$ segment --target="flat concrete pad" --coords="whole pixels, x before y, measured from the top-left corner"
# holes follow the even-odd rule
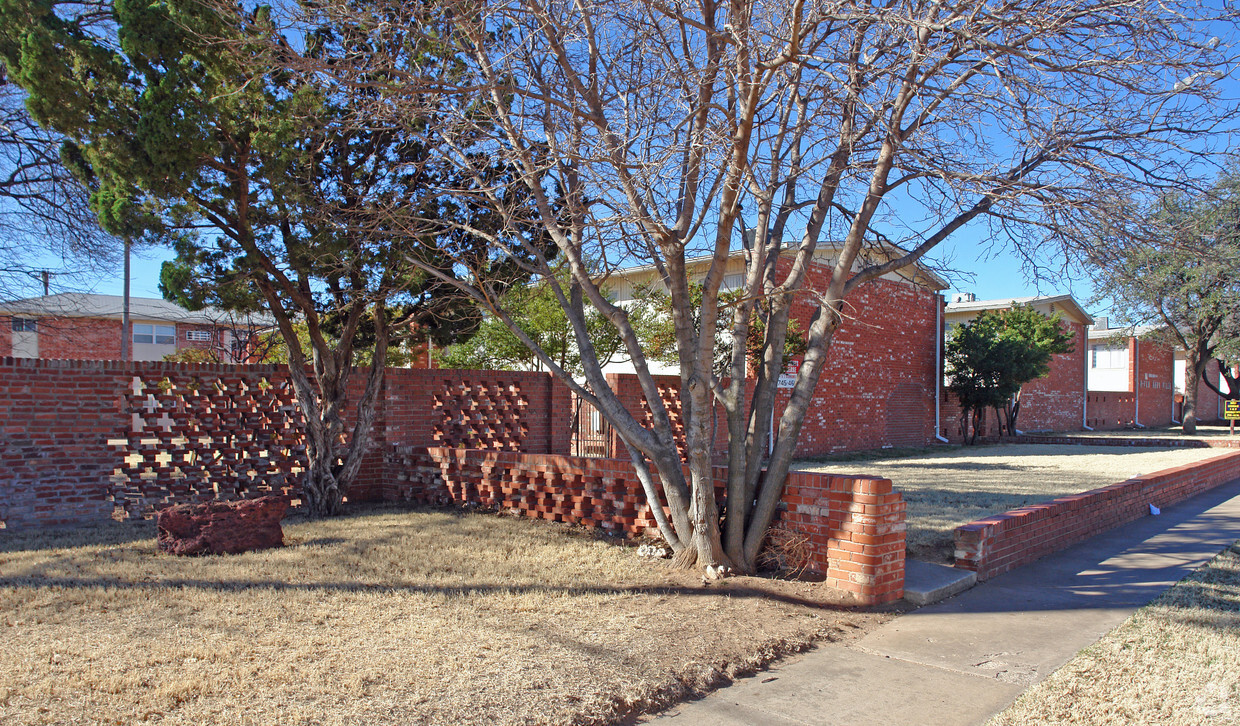
[[[926,667],[837,645],[828,645],[811,652],[794,665],[779,667],[746,679],[704,699],[677,706],[659,718],[673,724],[830,724],[839,726],[885,724],[917,724],[921,726],[953,726],[976,723],[979,709],[988,714],[1007,706],[1025,687],[995,679],[942,671],[927,679]]]
[[[678,706],[652,719],[683,724],[982,724],[1024,691],[1125,620],[1132,613],[1240,537],[1240,479],[1199,496],[998,577],[951,598],[897,618],[848,647],[829,644],[696,701]]]
[[[977,573],[944,565],[916,560],[906,560],[904,590],[904,599],[915,605],[923,606],[935,603],[969,589],[977,583]]]
[[[1130,609],[1073,609],[1033,611],[942,613],[916,617],[917,613],[901,617],[863,638],[859,646],[871,653],[985,678],[990,677],[1025,688],[1040,681],[1084,648],[1121,623],[1132,613]]]

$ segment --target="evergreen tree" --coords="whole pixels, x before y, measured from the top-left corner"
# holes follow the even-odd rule
[[[322,64],[345,61],[351,52],[371,42],[367,28],[320,17],[318,24],[284,36],[268,9],[186,0],[116,1],[106,8],[112,23],[101,23],[72,6],[31,0],[0,1],[0,52],[13,80],[28,92],[31,116],[69,140],[76,165],[94,180],[91,205],[106,230],[127,235],[144,234],[173,240],[178,256],[160,276],[165,295],[192,308],[212,303],[236,311],[265,309],[274,317],[287,349],[291,379],[305,420],[308,466],[303,488],[308,509],[319,516],[336,513],[367,449],[388,348],[417,325],[445,342],[477,321],[477,312],[450,283],[462,259],[470,260],[499,286],[521,277],[521,259],[496,253],[476,235],[459,233],[457,222],[494,231],[491,243],[504,235],[485,207],[437,194],[434,190],[469,186],[436,161],[442,157],[419,132],[442,114],[438,96],[399,122],[371,120],[370,108],[382,99],[377,79],[345,85],[316,71]],[[396,51],[418,60],[409,73],[459,80],[462,65],[454,61],[446,15],[433,6],[393,6],[388,19],[405,30],[387,39]],[[364,392],[350,412],[349,386],[359,345],[372,351]],[[373,221],[395,205],[412,211],[397,229]],[[502,190],[506,170],[493,164],[477,181]]]
[[[1052,356],[1073,351],[1072,336],[1063,329],[1060,313],[1047,317],[1031,306],[1014,304],[1010,309],[995,311],[984,311],[972,320],[954,329],[945,347],[949,390],[958,398],[962,412],[962,432],[968,435],[969,423],[972,419],[972,433],[967,440],[972,443],[988,409],[995,410],[1000,433],[1015,434],[1023,385],[1049,373]]]

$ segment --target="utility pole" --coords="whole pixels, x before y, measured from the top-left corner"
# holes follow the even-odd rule
[[[43,288],[43,294],[45,298],[50,295],[50,277],[51,273],[44,269],[41,273],[41,277]]]
[[[131,343],[132,337],[130,333],[130,262],[131,242],[127,237],[124,241],[123,288],[123,299],[121,345],[121,360],[128,362],[131,358]]]

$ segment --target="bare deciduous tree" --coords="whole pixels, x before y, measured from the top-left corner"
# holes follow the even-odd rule
[[[552,286],[573,327],[585,378],[578,383],[512,321],[480,270],[450,281],[468,292],[535,350],[544,365],[600,410],[623,439],[663,534],[683,565],[730,565],[751,572],[777,507],[807,408],[819,377],[834,375],[828,354],[852,293],[868,282],[911,266],[967,223],[985,220],[1021,254],[1032,256],[1108,190],[1175,184],[1220,117],[1211,106],[1213,83],[1230,62],[1230,46],[1212,38],[1211,13],[1191,3],[1153,4],[1120,0],[862,4],[844,1],[644,0],[625,2],[516,0],[486,3],[450,2],[454,33],[474,67],[455,117],[425,131],[447,144],[475,196],[486,192],[478,165],[500,157],[519,170],[570,278],[560,283],[541,249],[512,249]],[[673,427],[627,310],[604,294],[609,272],[639,264],[653,267],[670,297],[677,341],[685,449],[677,450]],[[721,378],[712,369],[725,266],[734,254],[745,259],[744,293],[731,320],[733,340],[746,341],[752,313],[761,300],[766,342],[752,393],[745,392],[745,345],[734,345],[730,368]],[[654,416],[648,428],[608,389],[589,335],[586,310],[601,310],[622,337]],[[416,59],[359,47],[347,64],[380,79],[391,113],[447,88],[420,83]],[[808,348],[769,457],[765,450],[793,299],[810,299],[818,310],[807,327]],[[722,525],[712,477],[712,408],[726,410],[729,441],[726,521]],[[383,6],[324,5],[381,38],[388,31]],[[829,284],[808,290],[806,276],[815,260],[831,267]],[[695,327],[691,284],[704,285]],[[506,200],[497,192],[488,201],[502,212]]]

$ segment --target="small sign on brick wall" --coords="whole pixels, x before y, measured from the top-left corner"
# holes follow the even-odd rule
[[[795,385],[800,366],[800,361],[793,360],[787,362],[784,372],[777,378],[777,389],[792,389]]]

